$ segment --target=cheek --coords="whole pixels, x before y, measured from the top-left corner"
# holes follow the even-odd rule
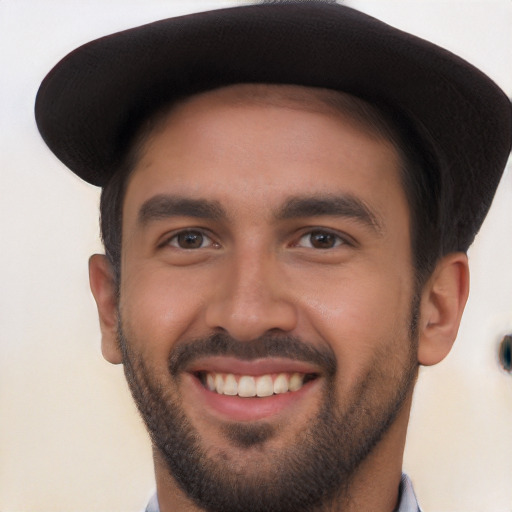
[[[382,271],[370,273],[351,269],[350,275],[332,273],[329,280],[324,280],[321,286],[300,292],[303,299],[303,311],[309,325],[335,352],[338,362],[340,373],[348,383],[364,372],[374,359],[377,353],[385,353],[389,350],[397,351],[407,341],[411,302],[409,280],[399,275],[387,275]]]
[[[135,343],[139,344],[138,351],[155,360],[167,359],[169,353],[176,341],[186,336],[192,337],[202,334],[193,332],[193,326],[203,307],[205,301],[205,297],[198,288],[196,280],[189,278],[186,273],[163,271],[153,265],[133,265],[124,274],[127,278],[122,278],[120,307],[124,326],[130,332]]]

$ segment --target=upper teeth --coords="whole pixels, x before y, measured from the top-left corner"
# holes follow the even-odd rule
[[[282,373],[273,376],[269,374],[256,377],[247,375],[240,375],[216,373],[206,373],[206,385],[209,390],[220,394],[244,397],[266,397],[275,394],[281,394],[290,391],[298,391],[303,385],[305,374],[293,373],[294,374]]]

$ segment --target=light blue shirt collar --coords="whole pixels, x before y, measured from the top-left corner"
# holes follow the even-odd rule
[[[408,476],[403,472],[401,480],[399,493],[400,499],[398,509],[397,507],[396,512],[422,512],[418,504],[413,488],[412,483]]]

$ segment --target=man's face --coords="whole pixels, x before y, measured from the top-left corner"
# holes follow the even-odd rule
[[[123,211],[123,239],[119,310],[119,333],[128,381],[153,438],[158,471],[168,471],[189,497],[212,510],[304,510],[334,498],[361,464],[379,449],[380,457],[390,456],[404,434],[408,407],[401,407],[410,396],[416,372],[416,340],[411,328],[415,311],[407,202],[399,180],[399,158],[391,145],[368,135],[351,121],[317,108],[304,109],[265,102],[232,101],[229,88],[195,97],[173,111],[163,127],[154,133],[128,184]]]

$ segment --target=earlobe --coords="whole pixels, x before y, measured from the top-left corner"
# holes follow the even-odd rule
[[[418,354],[418,362],[423,365],[434,365],[444,359],[449,353],[457,335],[462,315],[469,293],[469,272],[467,256],[463,253],[450,253],[439,261],[431,277],[424,288],[421,297]]]
[[[105,359],[114,364],[120,364],[122,361],[122,355],[119,346],[117,334],[117,297],[113,270],[110,263],[105,255],[95,254],[89,258],[89,277],[91,290],[97,305],[98,312],[102,337],[102,352]]]

